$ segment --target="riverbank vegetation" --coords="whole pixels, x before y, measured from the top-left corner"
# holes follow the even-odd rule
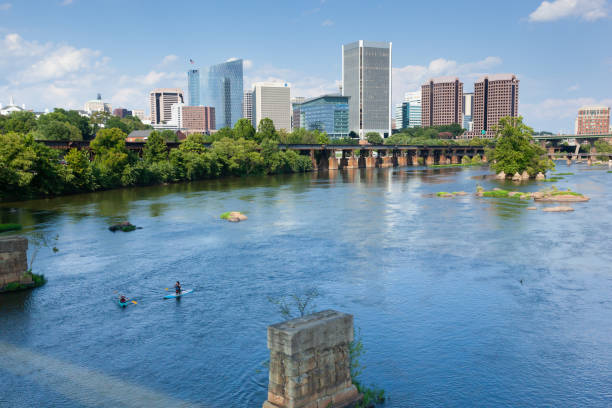
[[[13,224],[9,223],[7,224],[0,224],[0,232],[13,231],[21,230],[22,228],[23,227],[19,224]]]
[[[521,174],[526,171],[530,177],[534,177],[539,173],[545,174],[547,170],[555,168],[554,163],[546,157],[546,150],[534,143],[532,137],[533,129],[523,123],[522,117],[515,118],[511,117],[506,117],[501,119],[496,130],[497,134],[495,147],[486,154],[493,162],[490,167],[497,173],[503,172],[510,177],[516,173]]]
[[[313,167],[310,158],[291,151],[281,151],[277,145],[288,137],[306,139],[317,138],[322,139],[328,135],[303,130],[291,133],[277,132],[269,119],[262,120],[256,132],[248,120],[241,118],[233,129],[226,129],[211,136],[191,135],[181,143],[179,148],[168,151],[164,136],[158,132],[152,132],[145,145],[142,157],[127,149],[125,143],[126,133],[118,128],[105,128],[100,130],[90,144],[91,153],[72,149],[61,158],[60,152],[37,142],[31,132],[27,134],[12,132],[0,134],[0,200],[41,197],[122,187],[148,185],[205,179],[227,176],[241,176],[255,174],[272,174],[310,171]],[[213,146],[205,147],[210,142]]]
[[[436,126],[425,128],[418,127],[403,129],[399,132],[392,135],[384,140],[384,145],[422,145],[429,146],[433,145],[438,146],[492,146],[495,140],[489,139],[482,139],[478,138],[468,139],[452,139],[455,137],[461,135],[464,131],[459,124],[451,124],[453,125]]]
[[[29,281],[31,280],[33,282],[28,284],[17,282],[13,282],[8,284],[0,289],[0,292],[9,292],[20,291],[34,288],[42,286],[48,282],[43,274],[38,274],[32,273],[30,269],[24,276],[24,280]]]

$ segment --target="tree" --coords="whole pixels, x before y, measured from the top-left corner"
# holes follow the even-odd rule
[[[251,123],[251,121],[245,118],[241,118],[235,123],[233,130],[233,134],[236,139],[242,138],[246,140],[254,140],[256,131]]]
[[[163,130],[161,133],[162,138],[167,142],[178,142],[178,138],[176,132],[175,132],[171,130]]]
[[[127,134],[131,133],[132,128],[131,130],[130,128],[127,124],[122,121],[122,119],[116,116],[111,116],[106,120],[105,124],[105,128],[117,128],[121,130],[123,132]]]
[[[3,127],[0,131],[4,133],[13,132],[17,133],[26,134],[30,132],[36,128],[36,117],[33,112],[21,111],[17,111],[19,112],[14,112],[9,115],[4,122]]]
[[[4,197],[25,197],[53,195],[62,192],[63,187],[62,174],[63,170],[58,161],[58,152],[42,144],[36,142],[32,134],[25,135],[12,132],[0,135],[0,195]]]
[[[366,134],[366,138],[369,144],[379,145],[383,144],[383,139],[378,132],[369,132]]]
[[[350,137],[348,138],[358,138],[358,136],[356,132],[352,131],[350,131],[348,136]]]
[[[168,159],[168,154],[166,142],[162,134],[156,131],[152,131],[148,137],[143,150],[143,157],[146,163],[153,163],[162,161]]]
[[[268,118],[261,119],[257,130],[256,139],[258,143],[267,138],[270,139],[276,139],[276,130],[274,124],[272,120]]]
[[[75,126],[66,121],[52,120],[46,120],[41,123],[39,123],[38,128],[35,132],[36,139],[41,140],[76,140],[78,141],[83,139],[80,130]]]
[[[66,182],[75,190],[91,190],[95,189],[95,182],[90,162],[86,152],[72,148],[64,157],[67,169]]]
[[[522,117],[503,117],[496,128],[497,142],[490,155],[494,162],[491,166],[498,173],[502,171],[508,175],[511,175],[525,171],[532,177],[536,175],[540,172],[544,173],[549,169],[554,168],[554,163],[546,157],[545,150],[533,142],[532,135],[533,129],[524,124]]]

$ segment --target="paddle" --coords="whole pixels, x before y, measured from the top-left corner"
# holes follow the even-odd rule
[[[138,304],[136,301],[132,300],[131,302],[134,304]]]

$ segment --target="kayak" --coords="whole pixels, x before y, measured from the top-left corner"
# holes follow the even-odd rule
[[[193,290],[185,290],[178,294],[171,294],[164,296],[164,299],[167,299],[178,298],[185,295],[193,292]]]
[[[127,307],[129,304],[129,302],[126,302],[124,303],[120,301],[118,301],[118,305],[121,307]]]

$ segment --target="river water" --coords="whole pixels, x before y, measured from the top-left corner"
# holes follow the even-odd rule
[[[444,198],[426,196],[439,191],[474,191],[478,182],[487,189],[503,186],[497,181],[480,178],[489,172],[484,168],[398,168],[221,180],[120,190],[0,205],[0,221],[23,223],[25,236],[36,230],[59,236],[57,253],[42,247],[33,268],[48,277],[48,284],[33,291],[0,295],[0,407],[152,406],[260,407],[267,396],[266,327],[282,319],[268,299],[317,288],[316,310],[330,308],[353,314],[365,345],[363,382],[381,386],[390,398],[385,407],[492,406],[612,406],[612,175],[604,168],[573,165],[574,174],[554,184],[591,196],[591,202],[574,204],[574,213],[547,213],[525,209],[529,204],[510,199]],[[195,292],[179,301],[161,299],[176,280]],[[113,222],[127,219],[143,228],[129,233],[112,233],[106,229]],[[243,211],[250,219],[237,224],[219,220],[220,213],[232,210]],[[120,310],[116,303],[117,292],[136,298],[138,304]],[[518,187],[525,192],[539,189],[551,183],[531,183]],[[565,164],[558,164],[557,171],[569,171]]]

